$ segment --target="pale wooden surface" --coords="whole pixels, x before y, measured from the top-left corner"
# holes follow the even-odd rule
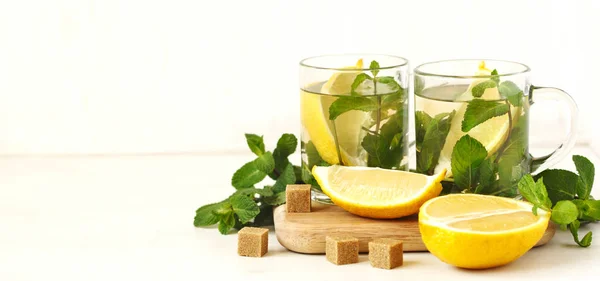
[[[359,252],[364,253],[368,252],[368,242],[377,238],[396,238],[403,241],[404,252],[423,252],[427,250],[421,238],[418,226],[418,219],[416,215],[401,219],[389,220],[380,220],[364,218],[351,214],[336,206],[330,205],[325,205],[313,202],[311,213],[287,213],[284,204],[274,209],[274,219],[276,236],[280,244],[291,251],[308,254],[325,254],[325,235],[350,235],[359,239]],[[545,234],[536,246],[542,246],[552,239],[556,230],[553,224],[550,224]]]

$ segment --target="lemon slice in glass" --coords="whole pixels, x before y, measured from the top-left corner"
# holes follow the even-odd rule
[[[451,155],[457,141],[466,134],[479,141],[487,150],[488,156],[494,154],[502,145],[507,139],[510,127],[510,123],[507,114],[491,118],[471,129],[468,133],[462,131],[462,123],[468,105],[468,101],[473,99],[471,91],[473,87],[488,79],[478,79],[473,81],[466,91],[457,98],[458,101],[465,101],[457,111],[451,122],[450,129],[440,155],[439,160],[434,172],[437,173],[445,169],[448,171],[446,177],[452,177],[451,164]],[[487,88],[484,93],[480,98],[486,100],[501,100],[502,98],[497,87],[492,88]],[[511,114],[514,123],[521,113],[521,108],[510,106]],[[485,67],[483,61],[475,75],[491,75],[491,71]]]
[[[341,164],[350,166],[359,165],[364,165],[364,161],[358,160],[358,156],[361,138],[361,126],[371,118],[369,113],[355,110],[347,112],[339,116],[334,122],[329,119],[329,106],[341,95],[349,95],[352,83],[363,67],[363,60],[359,59],[355,66],[346,67],[347,71],[341,71],[334,73],[326,83],[324,83],[321,89],[321,94],[311,94],[304,91],[301,95],[301,122],[306,132],[323,160],[332,165]],[[337,138],[341,158],[338,154],[334,132],[337,133]],[[340,163],[340,157],[343,163]],[[350,71],[355,69],[358,71]]]

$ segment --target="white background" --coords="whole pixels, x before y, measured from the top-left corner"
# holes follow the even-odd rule
[[[455,58],[494,58],[523,62],[533,69],[533,84],[559,87],[569,91],[579,104],[582,122],[578,128],[580,144],[597,145],[598,78],[600,64],[598,31],[600,27],[600,1],[304,1],[229,0],[225,1],[175,0],[166,1],[68,0],[48,1],[34,0],[4,1],[0,3],[0,154],[64,154],[196,152],[209,153],[246,151],[243,132],[264,134],[268,145],[272,147],[282,132],[299,133],[298,82],[298,63],[303,57],[333,53],[366,52],[394,54],[409,58],[412,67],[427,61]],[[566,117],[551,110],[534,109],[533,133],[532,142],[553,145],[562,134]]]

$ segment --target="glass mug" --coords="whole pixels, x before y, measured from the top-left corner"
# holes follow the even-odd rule
[[[402,57],[373,54],[350,54],[346,55],[327,55],[307,58],[300,61],[300,108],[302,129],[301,136],[302,180],[312,185],[312,199],[322,203],[331,203],[328,197],[323,193],[310,172],[315,165],[323,166],[334,165],[379,167],[389,169],[408,170],[408,61]]]
[[[416,168],[417,172],[432,175],[447,169],[446,177],[442,184],[444,188],[443,193],[475,193],[511,197],[518,197],[517,183],[523,175],[543,170],[556,164],[567,155],[574,146],[577,123],[577,105],[565,91],[555,88],[533,86],[530,81],[530,68],[522,63],[494,60],[448,60],[425,63],[415,68],[414,73]],[[529,121],[530,107],[539,100],[555,100],[567,105],[570,112],[570,131],[561,146],[548,156],[535,159],[529,152]]]

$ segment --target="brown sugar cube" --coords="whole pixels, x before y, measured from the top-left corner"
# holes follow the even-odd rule
[[[376,267],[374,268],[391,269],[403,265],[403,246],[402,241],[394,239],[386,238],[382,238],[380,239],[376,239],[368,243],[369,249],[369,259],[371,266]]]
[[[359,242],[357,238],[346,236],[326,236],[326,256],[327,260],[334,264],[338,265],[342,265],[356,263],[358,262],[359,246]]]
[[[242,256],[253,257],[262,257],[267,253],[268,249],[268,229],[264,228],[244,227],[238,233],[238,255]]]
[[[311,185],[307,184],[302,185],[287,185],[286,190],[286,209],[288,213],[306,213],[311,211]]]

